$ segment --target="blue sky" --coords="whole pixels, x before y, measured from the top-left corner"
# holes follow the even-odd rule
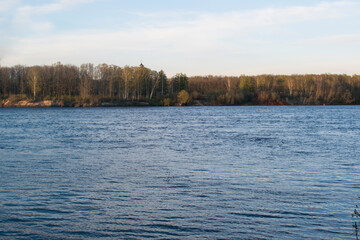
[[[259,0],[248,1],[238,0],[189,0],[176,1],[154,0],[150,1],[140,0],[125,1],[119,0],[0,0],[0,65],[9,66],[18,64],[31,65],[52,64],[59,61],[65,64],[100,63],[116,64],[120,66],[129,65],[137,65],[142,61],[148,67],[155,70],[163,70],[170,76],[180,72],[190,75],[205,75],[278,74],[331,73],[359,74],[360,58],[360,1],[351,0],[323,1],[311,0],[294,1],[276,0],[271,1]]]

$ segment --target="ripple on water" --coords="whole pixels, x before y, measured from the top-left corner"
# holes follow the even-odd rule
[[[145,239],[353,239],[351,212],[358,202],[360,167],[358,160],[360,145],[360,108],[356,106],[338,106],[325,108],[311,107],[266,107],[146,108],[46,109],[0,109],[0,239]]]

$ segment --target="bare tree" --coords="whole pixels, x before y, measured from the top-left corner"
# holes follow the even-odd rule
[[[41,72],[40,74],[41,68],[38,66],[34,66],[29,69],[28,76],[28,82],[30,87],[33,94],[33,99],[36,100],[36,95],[40,90],[41,84],[40,86],[41,76]]]

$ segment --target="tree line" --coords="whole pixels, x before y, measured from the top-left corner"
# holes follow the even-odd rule
[[[329,104],[360,104],[360,75],[355,75],[351,76],[347,75],[327,74],[321,74],[319,75],[311,74],[305,75],[271,75],[243,76],[235,77],[209,76],[191,77],[189,80],[189,90],[195,94],[194,98],[199,98],[206,97],[209,102],[213,105],[242,105],[246,104],[261,105],[306,105]]]
[[[360,104],[360,75],[346,75],[325,74],[317,75],[312,74],[304,75],[278,75],[238,76],[234,77],[226,76],[200,76],[188,77],[184,74],[180,73],[171,78],[167,77],[164,71],[154,71],[141,65],[134,67],[127,66],[121,67],[114,65],[101,64],[96,66],[90,63],[78,67],[74,65],[64,65],[59,63],[48,66],[27,66],[19,65],[11,67],[0,67],[0,99],[7,99],[27,100],[38,101],[42,100],[61,101],[66,106],[73,106],[77,104],[92,106],[97,106],[103,103],[111,103],[118,104],[126,102],[143,102],[153,105],[285,105],[342,104]]]

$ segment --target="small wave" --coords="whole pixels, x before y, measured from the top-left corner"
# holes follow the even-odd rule
[[[61,210],[57,209],[43,208],[28,208],[30,209],[25,209],[25,211],[36,212],[40,213],[55,214],[68,214],[73,212],[69,211]]]
[[[181,232],[202,232],[203,230],[204,229],[194,227],[190,227],[180,226],[169,224],[165,224],[156,223],[152,224],[144,225],[146,227],[155,228],[164,229],[173,230]]]
[[[234,215],[247,217],[252,218],[271,218],[278,219],[283,217],[280,216],[271,214],[259,213],[247,213],[243,212],[245,213],[239,212],[234,212],[230,213],[230,214]]]

